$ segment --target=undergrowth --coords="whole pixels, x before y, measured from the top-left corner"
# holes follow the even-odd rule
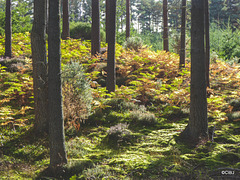
[[[98,82],[106,76],[106,71],[104,67],[106,63],[106,53],[92,59],[89,52],[91,43],[70,39],[62,42],[62,48],[63,66],[72,60],[82,64],[87,72],[78,72],[84,80],[90,78],[89,85],[85,84],[92,92],[91,110],[88,118],[71,132],[66,131],[66,146],[68,157],[68,163],[62,171],[61,178],[70,179],[165,179],[169,178],[196,179],[209,179],[221,175],[221,168],[230,168],[237,173],[240,166],[240,134],[240,94],[238,90],[240,85],[240,72],[237,63],[232,66],[224,62],[217,60],[210,67],[210,81],[211,87],[207,89],[208,101],[209,131],[210,141],[200,143],[195,147],[189,147],[177,141],[177,137],[187,124],[189,112],[190,94],[190,64],[186,63],[186,69],[178,70],[179,55],[172,53],[167,53],[162,51],[154,52],[146,48],[141,49],[137,52],[133,50],[125,50],[120,45],[116,46],[117,85],[120,78],[122,85],[118,85],[115,93],[108,93],[105,87]],[[25,33],[24,37],[15,35],[20,42],[13,46],[14,57],[21,56],[26,64],[16,72],[9,72],[8,67],[0,66],[0,144],[0,177],[16,179],[50,178],[47,169],[49,162],[49,150],[47,138],[38,139],[34,137],[32,130],[34,121],[33,112],[33,95],[31,71],[30,51],[27,39],[29,35]],[[0,44],[0,54],[3,55],[3,46]],[[69,116],[68,122],[77,120]],[[75,118],[80,118],[79,114],[75,113]],[[4,41],[0,38],[0,43]],[[83,108],[80,103],[79,108]]]

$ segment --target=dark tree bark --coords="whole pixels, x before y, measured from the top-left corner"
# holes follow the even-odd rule
[[[33,71],[33,80],[34,98],[35,124],[34,122],[35,132],[40,135],[43,131],[44,132],[48,133],[48,124],[49,126],[47,119],[47,97],[48,99],[47,90],[47,67],[46,46],[45,37],[46,31],[45,33],[46,27],[46,0],[35,0],[34,3],[34,18],[31,36],[32,59]]]
[[[130,36],[130,0],[126,0],[126,38],[127,40]]]
[[[105,26],[106,30],[106,43],[108,43],[108,38],[109,40],[108,36],[109,37],[108,33],[109,35],[109,1],[111,0],[106,0],[106,11],[105,9],[106,13],[105,25],[106,27]]]
[[[12,57],[12,29],[11,7],[11,0],[6,0],[6,7],[5,16],[6,14],[5,19],[6,24],[5,27],[5,57]]]
[[[99,0],[92,0],[92,21],[91,38],[91,54],[94,55],[95,55],[100,52],[100,7]]]
[[[116,29],[116,0],[110,0],[109,3],[109,27],[108,31],[109,31],[108,45],[108,49],[107,68],[107,90],[110,92],[114,92],[115,90],[116,80],[115,61],[115,53]]]
[[[49,131],[50,145],[50,167],[54,168],[63,164],[67,163],[66,153],[65,148],[65,140],[63,119],[62,100],[61,74],[61,52],[60,44],[61,46],[60,35],[60,0],[49,0],[49,11],[48,48],[48,104]]]
[[[49,0],[46,0],[46,34],[48,34],[48,28],[49,14]]]
[[[200,0],[192,0],[191,21],[191,80],[190,101],[191,99],[190,108],[190,117],[188,125],[181,135],[183,139],[194,144],[199,142],[200,140],[204,140],[208,139],[208,131],[207,108],[206,85],[206,67],[205,58],[204,35],[204,1]]]
[[[165,51],[167,52],[169,51],[169,47],[168,32],[168,0],[163,0],[163,22],[164,26],[163,35],[163,46]]]
[[[186,0],[182,0],[182,10],[181,25],[181,41],[180,56],[180,62],[179,66],[180,68],[185,67],[185,60],[186,44],[186,31],[185,33],[186,25]]]
[[[210,37],[209,30],[209,24],[210,26],[209,19],[209,4],[208,0],[206,0],[204,1],[205,5],[205,36],[206,52],[206,57],[205,55],[206,61],[206,79],[207,87],[210,87],[209,76],[209,72],[210,56],[210,40],[209,35]]]
[[[63,14],[62,21],[63,19],[62,34],[62,39],[65,40],[69,38],[70,36],[69,21],[69,0],[63,0],[63,6],[62,4],[63,10]]]

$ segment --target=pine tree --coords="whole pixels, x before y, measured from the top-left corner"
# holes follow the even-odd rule
[[[32,30],[31,35],[32,60],[33,70],[33,80],[34,98],[35,124],[34,122],[35,132],[40,135],[43,132],[48,132],[47,109],[47,73],[47,61],[45,36],[46,32],[46,0],[35,0],[34,3],[34,18]]]
[[[48,47],[48,83],[49,81],[48,88],[48,108],[49,128],[50,150],[50,167],[54,168],[63,164],[67,163],[67,160],[65,148],[65,140],[63,119],[62,100],[61,72],[61,52],[60,44],[61,46],[60,33],[60,0],[49,0],[49,12]]]
[[[191,19],[191,75],[190,106],[190,117],[188,125],[182,133],[180,137],[184,140],[193,144],[197,143],[201,140],[208,140],[208,131],[207,108],[206,85],[206,68],[205,57],[204,34],[204,1],[200,0],[192,0]]]

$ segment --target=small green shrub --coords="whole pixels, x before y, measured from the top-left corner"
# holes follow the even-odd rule
[[[219,57],[227,61],[230,61],[230,63],[238,62],[240,57],[240,43],[239,39],[240,31],[239,29],[233,30],[231,26],[228,24],[227,26],[226,24],[224,28],[219,27],[217,24],[212,23],[211,25],[210,32],[210,40],[211,46],[210,44],[211,50],[212,51],[214,51],[218,53]]]
[[[62,74],[63,97],[63,101],[64,117],[67,126],[70,127],[74,126],[75,128],[79,128],[80,126],[80,122],[84,122],[84,121],[88,116],[90,113],[91,109],[92,97],[90,83],[88,79],[86,77],[82,65],[76,62],[72,62],[68,64],[67,64],[63,67]]]
[[[71,23],[70,26],[70,37],[76,39],[91,40],[91,24],[89,23],[83,22],[79,22],[77,23]],[[103,42],[105,39],[105,34],[103,30],[100,30],[100,37]]]
[[[124,48],[133,50],[138,51],[143,47],[143,42],[141,38],[139,37],[131,37],[127,39],[127,40],[123,45]]]

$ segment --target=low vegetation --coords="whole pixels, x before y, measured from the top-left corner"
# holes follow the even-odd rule
[[[185,127],[188,121],[190,97],[190,70],[188,58],[185,69],[179,70],[178,65],[179,58],[177,54],[160,51],[154,52],[145,47],[137,50],[125,49],[121,45],[116,45],[116,55],[117,85],[116,92],[109,94],[103,85],[106,80],[106,53],[94,58],[90,57],[90,42],[71,39],[62,42],[63,92],[65,103],[66,144],[68,159],[68,163],[56,179],[161,179],[174,177],[185,179],[207,179],[220,177],[222,169],[230,169],[238,173],[240,168],[240,94],[239,90],[240,84],[240,68],[238,64],[231,65],[217,59],[212,62],[210,69],[211,87],[207,89],[208,97],[209,142],[200,142],[195,148],[179,143],[177,137]],[[47,179],[51,178],[47,170],[49,163],[49,150],[48,139],[44,136],[36,137],[33,130],[34,117],[33,112],[33,99],[30,39],[29,34],[14,34],[13,47],[14,59],[0,59],[0,177],[4,179],[27,179],[38,178]],[[0,37],[0,57],[4,52],[4,40]],[[73,93],[77,93],[78,100],[72,98]],[[16,71],[11,70],[14,65]]]

